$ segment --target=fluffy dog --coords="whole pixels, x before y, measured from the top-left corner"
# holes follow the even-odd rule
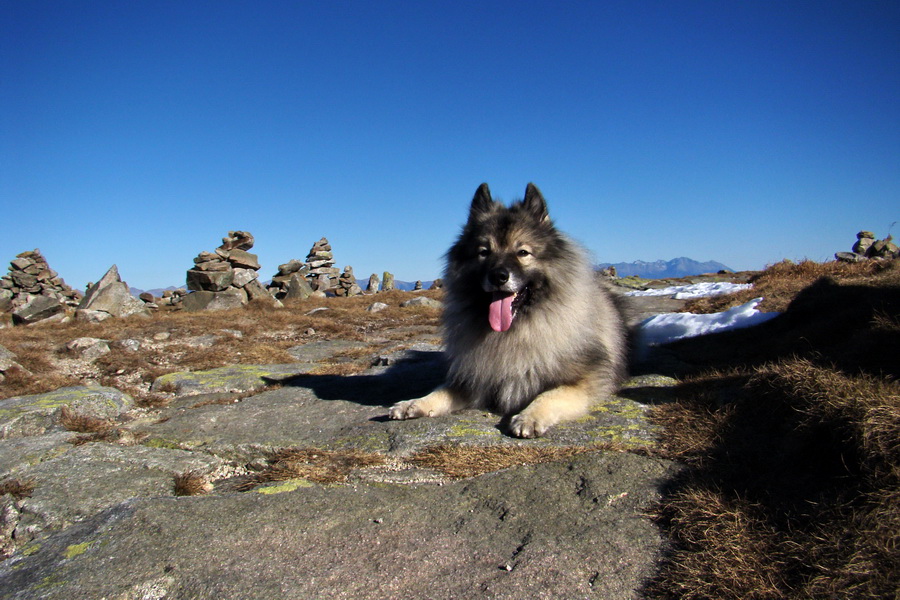
[[[508,207],[492,199],[487,183],[480,185],[472,201],[468,219],[456,243],[447,251],[444,277],[445,303],[443,322],[449,376],[442,387],[421,398],[399,402],[390,408],[389,417],[399,420],[443,415],[466,407],[485,409],[504,415],[510,435],[526,438],[541,436],[554,424],[585,415],[595,400],[615,391],[625,374],[627,358],[626,325],[618,300],[597,276],[584,250],[555,228],[540,190],[528,183],[524,199]]]

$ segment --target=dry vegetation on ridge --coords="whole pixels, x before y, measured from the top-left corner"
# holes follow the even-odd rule
[[[693,373],[682,377],[675,402],[656,407],[653,416],[663,427],[662,452],[688,466],[657,507],[656,518],[673,544],[656,578],[649,584],[646,593],[653,598],[681,599],[900,598],[900,372],[900,261],[854,265],[781,262],[756,277],[756,290],[693,304],[719,311],[758,296],[768,296],[783,316],[759,327],[676,343],[670,347],[675,354],[694,366]]]
[[[323,365],[321,373],[347,374],[369,367],[365,360],[386,346],[401,344],[409,337],[438,324],[439,310],[425,307],[399,308],[400,302],[415,297],[409,292],[394,291],[374,296],[286,301],[284,308],[276,309],[264,303],[253,303],[243,308],[195,313],[180,311],[162,311],[151,316],[109,320],[95,324],[76,322],[0,328],[0,344],[16,355],[16,361],[24,368],[10,370],[0,388],[0,398],[51,391],[60,387],[94,382],[115,387],[148,404],[159,402],[148,390],[154,378],[171,372],[200,370],[236,364],[277,364],[297,362],[287,351],[292,347],[320,340],[352,340],[370,343],[370,348],[348,351],[345,363]],[[81,337],[106,339],[112,351],[89,362],[66,350],[66,343]],[[388,304],[390,308],[374,313],[365,310],[375,300]],[[120,343],[130,339],[139,340],[140,348],[135,351],[126,351]],[[417,294],[439,299],[440,291],[425,291]],[[309,314],[318,307],[329,310]]]

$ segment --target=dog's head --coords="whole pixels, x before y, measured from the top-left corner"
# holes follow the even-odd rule
[[[488,184],[481,184],[472,201],[468,220],[459,239],[448,254],[448,275],[466,294],[481,295],[474,302],[486,307],[488,322],[493,330],[499,332],[508,331],[517,315],[526,313],[532,305],[540,300],[552,277],[552,269],[561,268],[570,252],[569,243],[555,228],[549,216],[546,202],[538,188],[529,182],[524,198],[508,207],[492,199]]]

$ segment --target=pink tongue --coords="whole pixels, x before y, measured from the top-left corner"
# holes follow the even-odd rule
[[[509,329],[513,320],[512,304],[515,295],[501,292],[495,292],[489,310],[489,322],[493,330],[499,332],[504,332]]]

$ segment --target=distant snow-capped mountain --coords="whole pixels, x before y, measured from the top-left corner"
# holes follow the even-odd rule
[[[619,277],[636,276],[649,279],[684,277],[716,272],[724,270],[733,271],[729,267],[716,261],[701,262],[685,257],[680,257],[668,261],[658,260],[653,262],[639,261],[628,263],[603,263],[596,265],[600,269],[614,266]]]

